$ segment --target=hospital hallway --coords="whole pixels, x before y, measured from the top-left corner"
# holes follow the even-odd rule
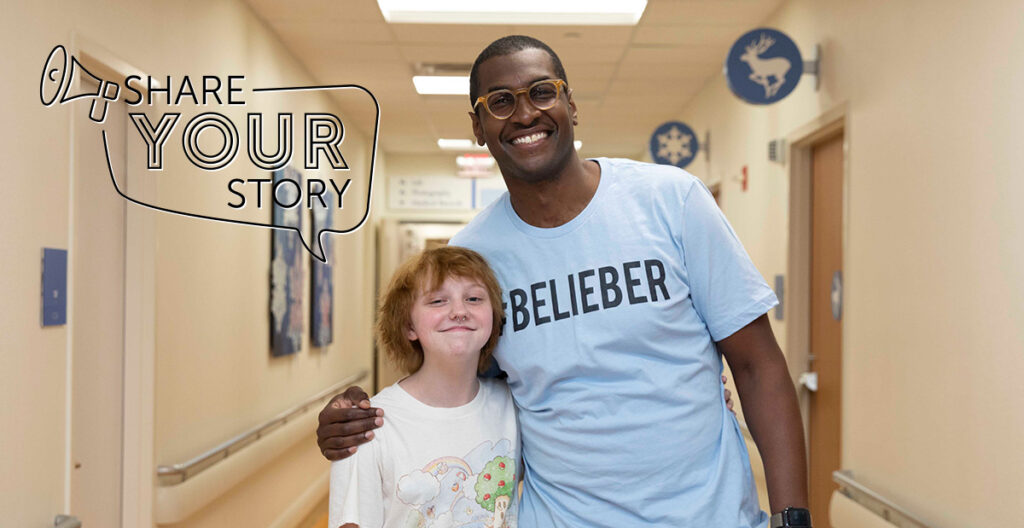
[[[401,263],[422,249],[441,246],[507,191],[497,164],[509,162],[512,141],[483,147],[484,124],[475,136],[472,119],[500,118],[497,94],[546,116],[544,88],[572,104],[572,116],[519,143],[555,139],[582,158],[622,158],[683,168],[703,183],[779,304],[766,312],[797,394],[807,448],[810,511],[816,528],[951,528],[1024,526],[1024,499],[1024,303],[1024,2],[1017,0],[625,0],[614,2],[419,2],[379,0],[41,0],[3,0],[2,150],[7,167],[0,199],[0,374],[0,526],[83,528],[327,527],[330,466],[315,443],[318,414],[332,396],[355,384],[374,394],[403,376],[373,344],[378,294]],[[562,60],[565,82],[480,87],[481,103],[471,105],[468,76],[476,55],[495,39],[519,33],[545,41]],[[562,275],[520,291],[533,311],[508,298],[506,333],[517,310],[552,326],[605,313],[587,313],[586,272],[603,296],[614,287],[619,299],[649,287],[653,303],[657,270],[619,266],[611,285],[590,261],[575,269],[584,308],[578,315],[572,274],[572,318],[558,314]],[[736,426],[746,445],[762,510],[771,515],[764,468],[728,363],[723,370],[736,403]],[[424,513],[407,526],[454,527]]]

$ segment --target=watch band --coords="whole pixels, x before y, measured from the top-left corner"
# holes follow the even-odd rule
[[[772,515],[770,521],[770,528],[812,528],[811,519],[809,510],[802,508],[787,507],[782,511]]]

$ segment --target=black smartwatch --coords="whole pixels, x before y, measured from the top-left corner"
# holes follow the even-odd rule
[[[787,507],[782,511],[771,516],[770,523],[770,528],[812,528],[810,512],[804,508]]]

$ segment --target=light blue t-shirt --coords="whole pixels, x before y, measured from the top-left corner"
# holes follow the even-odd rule
[[[674,167],[600,158],[601,180],[592,200],[576,218],[557,228],[535,228],[518,219],[506,194],[472,220],[451,242],[481,252],[494,269],[503,289],[506,319],[495,357],[507,376],[519,414],[525,470],[524,494],[520,511],[520,528],[607,526],[753,528],[767,523],[767,516],[760,510],[743,438],[735,418],[725,407],[720,379],[722,360],[714,345],[777,305],[777,298],[759,274],[704,185],[692,175]]]

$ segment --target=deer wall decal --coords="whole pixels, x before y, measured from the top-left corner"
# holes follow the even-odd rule
[[[775,40],[762,33],[759,40],[745,47],[745,53],[741,55],[740,60],[747,63],[751,69],[750,79],[765,88],[765,97],[769,98],[776,94],[785,81],[785,77],[791,67],[790,60],[780,57],[765,59],[759,57],[774,44]],[[774,77],[774,82],[770,81]]]

